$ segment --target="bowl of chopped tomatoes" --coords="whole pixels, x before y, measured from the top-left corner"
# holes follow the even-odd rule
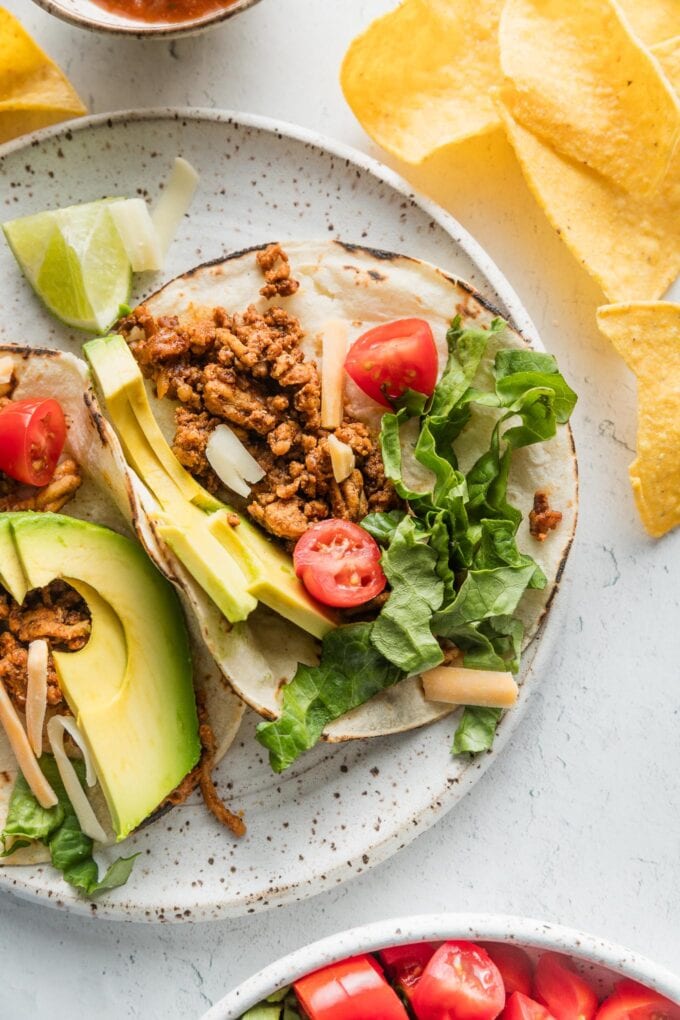
[[[480,915],[428,915],[375,923],[334,935],[290,954],[243,983],[206,1013],[203,1020],[405,1020],[648,1020],[680,1020],[680,978],[629,950],[572,929],[528,919]]]

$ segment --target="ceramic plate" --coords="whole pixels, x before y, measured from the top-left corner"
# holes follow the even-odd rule
[[[496,757],[520,721],[522,709],[540,676],[535,641],[525,655],[521,704],[504,718],[493,753],[471,761],[450,758],[451,719],[398,736],[317,748],[280,778],[273,775],[253,735],[257,717],[248,713],[236,741],[217,773],[232,807],[245,811],[248,837],[236,843],[197,802],[188,803],[139,832],[125,847],[142,854],[129,885],[90,904],[76,896],[50,868],[0,869],[0,887],[73,911],[120,919],[180,921],[240,915],[304,898],[368,869],[405,845],[458,801]],[[539,341],[516,295],[487,255],[456,221],[432,204],[414,195],[405,182],[363,155],[299,129],[260,118],[203,111],[149,111],[89,118],[0,149],[0,190],[3,219],[110,195],[155,195],[176,154],[186,155],[202,174],[200,188],[170,253],[165,278],[229,251],[275,239],[335,237],[424,258],[469,281],[533,342]],[[0,243],[0,340],[67,347],[79,354],[83,336],[70,333],[44,312],[18,271],[7,246]],[[157,288],[161,280],[148,274],[137,287],[136,300]],[[550,653],[544,633],[540,659]]]

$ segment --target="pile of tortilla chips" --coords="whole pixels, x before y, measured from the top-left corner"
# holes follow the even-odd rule
[[[375,23],[349,47],[340,77],[347,100],[368,133],[389,152],[416,165],[438,150],[485,131],[504,128],[539,204],[579,261],[595,277],[610,301],[659,298],[680,271],[680,95],[680,0],[506,0],[407,0]]]
[[[86,109],[63,73],[36,44],[19,23],[8,11],[0,7],[0,143],[22,134],[84,114]]]

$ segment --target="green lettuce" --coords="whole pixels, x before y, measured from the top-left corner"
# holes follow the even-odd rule
[[[452,750],[453,754],[470,753],[476,754],[491,749],[494,740],[497,724],[502,713],[502,709],[478,707],[466,707],[455,735]]]
[[[4,850],[0,856],[9,856],[18,849],[39,842],[49,849],[53,866],[62,873],[67,882],[89,897],[125,884],[130,876],[137,855],[116,860],[100,880],[98,867],[92,855],[94,842],[82,832],[77,817],[65,790],[54,759],[51,755],[43,755],[40,760],[41,770],[58,798],[58,804],[48,810],[40,806],[22,774],[18,775],[11,798],[5,827],[0,835]],[[84,764],[74,759],[74,765],[80,781],[84,782]]]

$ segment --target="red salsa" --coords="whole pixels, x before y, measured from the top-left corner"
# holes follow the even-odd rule
[[[190,20],[226,9],[233,4],[236,0],[94,0],[97,5],[114,14],[149,23],[176,23]]]

